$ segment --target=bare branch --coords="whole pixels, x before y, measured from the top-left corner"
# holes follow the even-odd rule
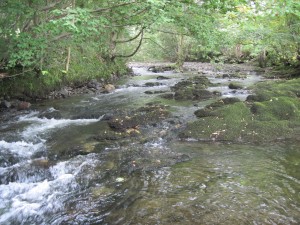
[[[24,73],[30,72],[35,70],[33,69],[28,69],[30,70],[26,70],[21,73],[16,74],[12,75],[8,75],[5,73],[6,74],[2,74],[4,73],[0,74],[0,79],[2,79],[14,77],[24,75]]]
[[[117,55],[113,58],[119,57],[120,58],[128,58],[133,56],[137,53],[141,46],[143,41],[144,31],[142,28],[141,37],[139,43],[137,47],[134,51],[134,52],[128,55]]]
[[[59,3],[60,2],[57,2],[53,3],[44,7],[39,9],[39,11],[47,11],[52,9],[56,7]]]
[[[145,28],[146,27],[142,27],[142,28],[139,33],[135,36],[127,40],[124,40],[116,41],[116,43],[127,43],[132,41],[138,38],[142,33]]]
[[[185,34],[175,32],[162,30],[158,29],[152,29],[159,32],[170,34],[177,35],[191,36],[187,34]]]
[[[165,51],[167,52],[170,50],[168,50],[158,43],[152,39],[150,38],[144,38],[144,40],[148,40],[152,42],[158,46]]]
[[[54,42],[64,38],[68,37],[72,35],[71,33],[63,33],[60,35],[55,37],[50,41],[53,42]]]

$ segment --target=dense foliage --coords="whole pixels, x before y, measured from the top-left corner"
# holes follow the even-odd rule
[[[209,0],[181,0],[177,1],[163,0],[116,0],[112,1],[82,0],[1,0],[0,5],[0,68],[2,72],[1,77],[5,79],[5,91],[3,87],[4,80],[1,78],[2,93],[15,88],[16,80],[20,80],[27,88],[34,89],[41,87],[53,88],[60,84],[66,83],[83,82],[92,78],[106,78],[113,74],[118,74],[124,72],[126,60],[132,56],[136,60],[169,60],[176,61],[179,69],[185,60],[190,60],[236,62],[253,59],[257,59],[262,67],[269,65],[278,65],[284,63],[288,65],[299,65],[300,49],[300,3],[296,0],[272,0],[258,1],[236,0],[223,1]]]

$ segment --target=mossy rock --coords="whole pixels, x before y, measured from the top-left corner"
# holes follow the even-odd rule
[[[244,88],[242,84],[235,82],[233,82],[228,85],[229,89],[235,89],[233,90],[239,89],[243,89]]]
[[[260,102],[256,102],[252,105],[251,109],[252,113],[256,115],[257,119],[262,120],[295,120],[300,119],[300,103],[298,99],[286,97],[274,97],[276,98],[272,98],[270,101]]]
[[[251,87],[257,96],[258,95],[268,97],[268,101],[269,100],[273,97],[278,97],[283,96],[294,97],[298,98],[300,95],[300,78],[296,79],[286,80],[268,81],[260,82],[255,85]]]
[[[179,82],[173,86],[172,85],[171,90],[177,92],[175,91],[181,90],[187,88],[200,89],[204,89],[208,87],[213,85],[209,80],[207,77],[203,76],[196,76],[194,77],[187,79],[189,80],[184,80]]]
[[[166,99],[173,99],[174,97],[174,93],[164,93],[166,94],[161,94],[160,97]]]
[[[144,86],[149,87],[159,86],[162,84],[158,82],[148,82],[144,84],[146,85]]]
[[[205,107],[208,109],[215,109],[219,107],[221,107],[225,105],[233,104],[239,102],[241,102],[241,100],[237,98],[233,97],[227,97],[229,98],[224,98],[217,101]]]
[[[247,130],[244,131],[242,135],[242,139],[245,141],[250,142],[267,142],[271,141],[288,139],[294,137],[295,134],[292,128],[289,127],[289,121],[284,120],[282,121],[259,121],[255,120],[250,122],[247,126]]]
[[[164,76],[163,76],[159,76],[155,79],[160,80],[167,80],[171,78]]]
[[[194,84],[198,84],[198,85],[200,84],[204,86],[205,87],[211,86],[212,84],[209,79],[205,76],[196,76],[194,77],[193,77],[189,79],[188,80],[192,82]]]
[[[247,75],[246,74],[238,73],[232,73],[230,74],[224,74],[221,76],[223,79],[230,78],[238,78],[243,79],[247,78]]]
[[[166,92],[168,91],[159,90],[161,91],[146,91],[143,93],[151,95],[154,94],[161,94]]]
[[[216,116],[216,112],[215,114],[213,111],[206,108],[202,109],[200,109],[194,112],[195,115],[200,118],[214,116]]]
[[[232,104],[242,101],[238,98],[234,97],[230,97],[226,98],[222,99],[222,100],[225,105]]]
[[[127,115],[115,116],[109,119],[108,123],[109,127],[115,131],[123,132],[127,132],[130,129],[135,129],[139,126],[141,126],[156,123],[163,119],[167,118],[170,114],[166,106],[158,105],[147,105],[149,106],[142,107],[136,110],[129,115]]]
[[[193,88],[182,88],[184,89],[180,89],[175,92],[174,97],[175,100],[189,100],[193,99]]]
[[[191,138],[199,140],[218,140],[227,141],[238,140],[240,137],[242,132],[245,128],[252,114],[246,104],[239,102],[234,104],[223,107],[214,111],[217,114],[214,116],[202,118],[196,121],[194,121],[188,124],[186,129],[178,136],[181,138]]]
[[[215,94],[207,90],[199,89],[194,89],[192,93],[193,95],[193,99],[196,100],[204,100],[212,98],[214,95]]]
[[[172,89],[170,90],[175,91],[180,90],[188,87],[192,87],[193,86],[193,82],[185,80],[186,81],[181,81],[176,84],[170,88]]]
[[[167,66],[152,66],[148,68],[148,71],[152,71],[154,73],[161,73],[167,71],[171,71],[176,69],[175,66],[171,65]]]
[[[195,76],[197,77],[190,78],[190,79],[179,82],[170,89],[175,92],[174,95],[174,99],[177,100],[205,100],[211,98],[219,93],[214,93],[209,91],[205,89],[211,84],[207,77],[201,76]]]
[[[255,95],[251,95],[247,96],[246,101],[251,102],[261,102],[270,100],[271,98],[270,96],[261,94],[257,94]]]
[[[265,142],[284,139],[298,138],[300,127],[300,104],[299,99],[283,97],[279,97],[271,101],[261,102],[255,102],[251,107],[249,104],[242,102],[235,103],[216,108],[211,108],[211,111],[198,111],[200,119],[189,123],[185,129],[180,133],[179,137],[184,139],[189,138],[208,141],[214,140],[221,141]]]

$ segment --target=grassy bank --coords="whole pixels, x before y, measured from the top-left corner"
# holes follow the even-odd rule
[[[79,87],[85,84],[90,80],[95,79],[103,83],[111,81],[129,72],[124,61],[106,62],[99,62],[99,60],[94,59],[82,58],[79,63],[78,58],[73,61],[68,72],[65,71],[56,66],[47,68],[43,71],[38,71],[30,70],[23,72],[17,70],[11,71],[11,75],[0,80],[0,97],[4,98],[31,99],[41,99],[46,98],[51,91],[59,90],[65,86],[69,86],[73,88]]]

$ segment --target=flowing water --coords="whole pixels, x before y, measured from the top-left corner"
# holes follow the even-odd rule
[[[92,137],[105,127],[104,115],[109,115],[119,111],[129,111],[154,101],[159,101],[170,106],[172,117],[184,123],[195,118],[192,112],[212,102],[212,100],[201,102],[181,102],[160,99],[159,94],[147,95],[145,91],[168,91],[170,86],[191,75],[167,72],[160,74],[152,73],[143,68],[133,68],[136,73],[142,75],[125,80],[115,92],[104,95],[89,95],[47,102],[36,106],[34,110],[1,123],[0,128],[0,224],[180,224],[300,224],[300,152],[299,143],[283,142],[260,145],[208,142],[178,141],[175,134],[171,134],[165,139],[156,134],[163,132],[172,132],[172,123],[163,123],[158,126],[149,128],[152,138],[144,142],[133,141],[126,144],[114,141],[100,144]],[[249,93],[246,89],[232,93],[227,87],[228,79],[216,78],[212,72],[207,74],[211,81],[221,85],[210,89],[222,92],[222,97],[237,97],[244,100]],[[247,86],[262,79],[255,74],[249,73],[246,79],[241,81]],[[157,75],[167,76],[172,79],[158,81],[161,85],[153,87],[144,87],[145,82],[157,82]],[[59,113],[59,116],[47,120],[46,113]],[[173,160],[178,156],[185,156],[188,160]]]

